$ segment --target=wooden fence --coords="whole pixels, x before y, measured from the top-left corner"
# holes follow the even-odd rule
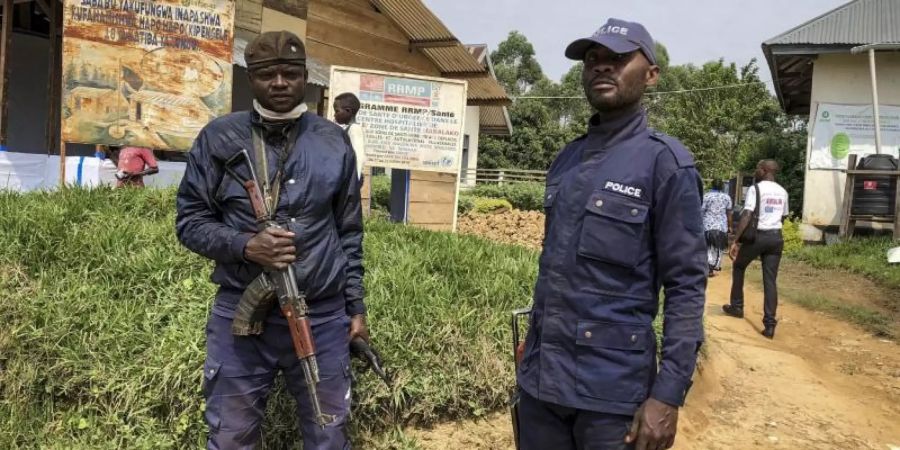
[[[479,169],[468,169],[461,172],[460,182],[464,184],[470,183],[474,179],[476,184],[488,183],[499,184],[507,184],[527,182],[532,182],[545,183],[547,171],[531,170],[507,169]]]

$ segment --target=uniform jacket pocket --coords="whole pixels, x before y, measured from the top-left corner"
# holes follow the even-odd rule
[[[579,321],[577,325],[576,348],[576,392],[580,395],[608,401],[638,403],[646,399],[651,381],[650,372],[653,360],[653,335],[648,325],[585,321]]]
[[[649,209],[648,205],[606,191],[597,191],[591,195],[587,204],[581,236],[578,248],[578,254],[584,257],[630,268],[634,268],[637,264],[644,235],[645,225]]]

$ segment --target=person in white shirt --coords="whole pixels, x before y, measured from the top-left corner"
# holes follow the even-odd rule
[[[776,317],[777,301],[777,275],[784,243],[782,235],[783,218],[789,214],[788,195],[785,189],[774,181],[780,166],[773,160],[762,160],[757,165],[755,175],[757,183],[747,191],[744,209],[735,234],[735,241],[728,254],[734,262],[730,304],[722,306],[724,311],[729,316],[743,318],[743,287],[745,270],[750,263],[757,258],[761,259],[763,272],[764,298],[763,336],[772,340],[777,322]],[[758,218],[755,238],[751,243],[739,244],[740,239],[751,224],[755,212]]]
[[[350,138],[351,144],[356,154],[357,168],[357,173],[360,178],[361,183],[363,179],[363,175],[362,171],[366,161],[365,152],[365,137],[363,128],[357,123],[356,117],[361,105],[359,100],[353,93],[347,92],[339,95],[335,98],[333,105],[335,122],[343,126]]]

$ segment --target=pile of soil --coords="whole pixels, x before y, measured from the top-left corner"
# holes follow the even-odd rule
[[[544,216],[542,212],[532,211],[511,210],[492,214],[484,214],[470,213],[458,218],[458,229],[459,233],[475,235],[503,243],[520,245],[535,249],[540,249],[543,237],[544,227]]]

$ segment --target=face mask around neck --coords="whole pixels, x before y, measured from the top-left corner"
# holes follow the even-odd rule
[[[255,98],[253,101],[253,108],[263,119],[271,121],[277,121],[294,120],[300,117],[303,113],[307,111],[308,107],[305,103],[301,103],[290,111],[283,113],[274,112],[263,107]]]

